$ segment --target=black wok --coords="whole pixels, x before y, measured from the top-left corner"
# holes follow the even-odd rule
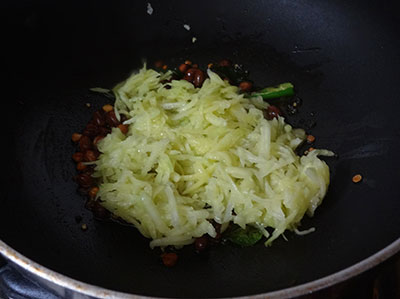
[[[3,73],[5,77],[2,102],[3,146],[0,231],[0,252],[10,260],[42,277],[81,292],[104,297],[107,292],[94,286],[131,294],[170,297],[220,297],[262,294],[292,288],[281,296],[299,295],[348,278],[375,265],[400,250],[399,125],[400,93],[400,23],[396,1],[246,1],[150,1],[154,11],[149,16],[146,1],[2,1]],[[201,255],[195,254],[190,247],[183,249],[176,267],[167,269],[159,262],[157,252],[150,249],[147,240],[131,227],[112,222],[98,222],[84,207],[84,200],[76,191],[74,164],[71,159],[74,147],[70,140],[71,133],[82,130],[94,111],[111,100],[88,90],[93,87],[110,88],[140,66],[144,57],[150,62],[161,58],[169,65],[177,65],[188,58],[204,66],[209,62],[225,58],[246,65],[257,85],[270,85],[286,81],[293,82],[303,102],[299,115],[288,120],[296,126],[303,127],[317,137],[317,147],[332,149],[340,158],[327,160],[331,168],[331,184],[323,205],[317,209],[315,217],[304,219],[302,228],[316,227],[316,232],[306,236],[286,233],[287,241],[281,238],[268,248],[262,244],[249,248],[239,248],[232,245],[218,246]],[[360,172],[365,179],[359,185],[352,184],[351,177]],[[81,230],[81,223],[88,225],[88,231]],[[82,217],[82,223],[76,222],[76,216]],[[190,25],[189,31],[184,28],[184,24]]]

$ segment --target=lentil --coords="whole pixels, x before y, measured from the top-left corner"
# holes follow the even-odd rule
[[[312,135],[307,135],[307,139],[306,137],[308,143],[313,143],[314,142],[316,138]]]
[[[105,121],[103,113],[100,111],[95,111],[93,114],[92,120],[94,124],[100,127],[105,125]]]
[[[129,129],[129,127],[127,125],[121,124],[119,125],[118,126],[119,130],[120,129],[123,134],[127,134]]]
[[[208,237],[205,235],[196,239],[194,244],[195,248],[198,252],[204,251],[208,246]]]
[[[353,183],[357,183],[361,182],[363,178],[362,179],[362,175],[358,174],[357,174],[353,176],[352,179]]]
[[[154,63],[154,64],[156,68],[160,68],[164,65],[162,61],[160,60],[159,60]]]
[[[181,64],[178,69],[179,69],[180,72],[184,73],[188,70],[189,66],[186,64]]]
[[[201,87],[205,79],[205,75],[203,71],[199,70],[197,70],[193,79],[193,83],[195,87]]]
[[[227,67],[231,66],[232,63],[228,60],[226,59],[224,59],[220,61],[219,64],[219,65],[223,67]]]
[[[178,258],[177,254],[175,253],[163,253],[161,256],[163,264],[168,267],[172,267],[176,265]]]
[[[94,201],[93,205],[91,209],[91,210],[93,213],[94,217],[101,220],[105,220],[109,218],[110,216],[110,212],[105,208],[97,201]]]
[[[72,155],[72,159],[76,162],[81,162],[83,160],[84,154],[81,152],[77,152]]]
[[[88,162],[92,162],[96,160],[97,158],[97,154],[92,150],[87,150],[84,154],[83,158],[84,160],[84,161]]]
[[[114,111],[107,111],[105,119],[107,124],[112,127],[117,127],[120,123],[117,118]]]
[[[71,138],[73,142],[78,142],[82,136],[82,134],[77,133],[73,133]]]
[[[88,193],[89,197],[93,199],[95,198],[97,193],[99,190],[99,188],[97,187],[92,187],[89,191]]]
[[[247,81],[242,81],[239,85],[240,90],[244,92],[250,92],[252,90],[253,84],[251,82]]]
[[[87,168],[87,164],[86,166],[83,162],[78,162],[76,167],[78,171],[82,171],[86,169]]]
[[[90,124],[87,124],[83,132],[83,135],[87,136],[92,137],[96,136],[98,133],[98,126],[92,123],[88,123]]]
[[[91,175],[88,173],[80,173],[76,178],[77,183],[82,187],[84,188],[88,188],[92,186],[93,182]]]
[[[282,114],[279,108],[273,105],[271,105],[265,110],[264,111],[264,117],[268,120],[272,120],[274,118],[279,118],[277,117],[282,115]]]
[[[79,147],[82,152],[84,152],[92,148],[92,143],[91,139],[87,136],[85,136],[85,135],[81,137],[79,141]]]
[[[100,140],[104,138],[104,136],[96,136],[93,141],[93,144],[96,145],[97,145],[97,144]]]
[[[102,108],[105,112],[109,112],[113,110],[114,109],[112,105],[108,104],[104,105]]]

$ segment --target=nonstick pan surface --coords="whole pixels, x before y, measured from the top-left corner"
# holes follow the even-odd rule
[[[3,47],[6,51],[3,71],[6,76],[2,105],[4,147],[1,196],[0,239],[26,257],[54,271],[83,282],[109,289],[132,294],[168,297],[220,297],[262,294],[311,282],[341,271],[370,257],[399,239],[400,232],[399,149],[400,126],[398,120],[400,85],[399,20],[393,3],[382,4],[377,1],[204,1],[200,3],[175,1],[150,1],[154,11],[150,16],[147,12],[147,1],[38,1],[1,4],[5,31]],[[158,259],[158,252],[150,249],[147,240],[132,227],[113,222],[98,222],[84,207],[84,200],[76,191],[74,163],[70,158],[75,149],[70,139],[72,133],[82,130],[94,111],[111,100],[88,90],[93,87],[109,88],[125,78],[146,59],[150,63],[161,58],[169,65],[177,65],[188,58],[205,67],[208,62],[228,58],[247,67],[253,80],[259,85],[270,85],[287,81],[294,84],[303,103],[299,114],[287,120],[295,126],[302,127],[317,137],[317,147],[330,149],[338,154],[338,159],[326,159],[331,168],[331,183],[328,194],[312,219],[305,217],[301,228],[317,227],[314,233],[304,236],[286,233],[287,241],[281,238],[266,249],[262,243],[250,248],[240,248],[232,245],[218,246],[201,255],[195,254],[191,246],[182,250],[178,264],[172,269],[164,267]],[[356,185],[350,180],[357,172],[363,175],[363,181]],[[82,222],[88,225],[88,231],[81,231]],[[395,242],[393,253],[400,248]],[[184,24],[190,25],[189,31],[184,28]]]

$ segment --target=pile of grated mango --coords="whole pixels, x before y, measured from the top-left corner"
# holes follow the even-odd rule
[[[311,216],[324,197],[329,183],[329,169],[325,162],[319,159],[317,155],[333,155],[329,151],[315,150],[300,158],[294,151],[307,137],[302,129],[294,129],[281,117],[266,121],[262,111],[270,105],[259,97],[245,98],[236,88],[208,69],[208,78],[200,89],[185,80],[173,80],[169,83],[161,83],[172,76],[170,72],[160,73],[145,67],[114,88],[116,99],[114,107],[117,117],[124,113],[128,120],[124,122],[130,126],[126,135],[116,128],[97,144],[101,154],[96,163],[94,176],[100,180],[98,196],[103,206],[117,216],[132,224],[146,237],[151,238],[150,247],[174,245],[178,247],[192,243],[194,239],[205,234],[215,237],[216,233],[211,220],[226,226],[232,222],[244,228],[249,225],[258,228],[266,237],[265,246],[269,244],[287,229],[296,230],[306,212]]]

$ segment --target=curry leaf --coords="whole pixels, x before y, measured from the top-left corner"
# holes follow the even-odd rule
[[[239,226],[235,225],[227,232],[226,233],[225,237],[230,241],[236,244],[244,247],[251,246],[255,244],[262,238],[263,234],[256,228],[251,226],[247,226],[245,230]]]

